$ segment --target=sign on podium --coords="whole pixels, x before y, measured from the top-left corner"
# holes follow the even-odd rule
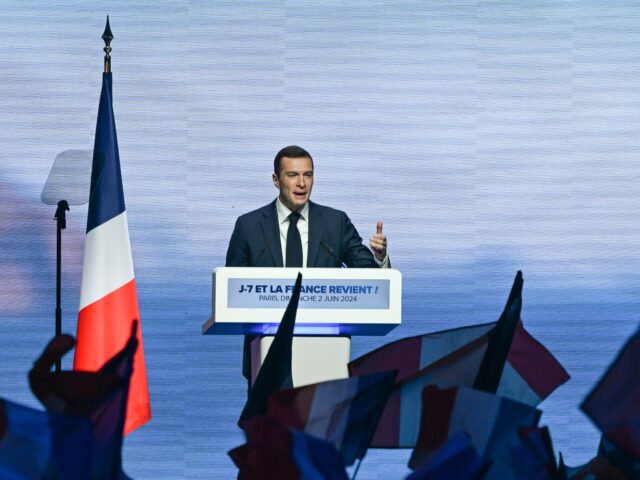
[[[284,268],[223,267],[215,269],[213,276],[213,301],[212,316],[203,326],[203,334],[274,334],[289,301],[298,272],[302,273],[302,287],[296,320],[296,335],[384,335],[401,323],[402,276],[398,270],[390,269]]]
[[[254,380],[270,346],[291,296],[297,275],[300,271],[303,277],[292,346],[292,370],[294,387],[334,379],[348,377],[347,365],[350,359],[350,335],[384,335],[401,323],[402,277],[399,271],[391,269],[281,268],[223,267],[215,269],[213,276],[213,300],[212,315],[202,328],[203,334],[233,335],[244,334],[258,335],[252,345],[252,380]]]

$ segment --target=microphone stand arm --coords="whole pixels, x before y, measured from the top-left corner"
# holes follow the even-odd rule
[[[69,211],[69,203],[65,200],[60,200],[58,203],[54,218],[57,224],[56,247],[56,298],[55,321],[55,336],[61,335],[62,312],[61,307],[61,252],[62,230],[66,228],[66,211]],[[55,367],[55,371],[58,372],[61,370],[61,360],[57,359]]]

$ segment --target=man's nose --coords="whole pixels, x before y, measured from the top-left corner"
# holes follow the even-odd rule
[[[306,182],[304,175],[300,175],[298,178],[297,185],[301,187],[304,187]]]

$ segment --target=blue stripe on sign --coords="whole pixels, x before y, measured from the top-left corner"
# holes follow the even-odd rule
[[[112,73],[104,73],[98,115],[94,147],[87,226],[87,232],[116,216],[123,212],[125,208],[115,123],[112,107]]]

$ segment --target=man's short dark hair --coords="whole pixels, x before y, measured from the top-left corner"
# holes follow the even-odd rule
[[[277,153],[274,159],[274,172],[278,177],[280,172],[281,166],[281,161],[283,157],[294,158],[309,158],[312,163],[313,168],[313,159],[310,154],[306,150],[301,147],[295,145],[291,145],[283,148]]]

